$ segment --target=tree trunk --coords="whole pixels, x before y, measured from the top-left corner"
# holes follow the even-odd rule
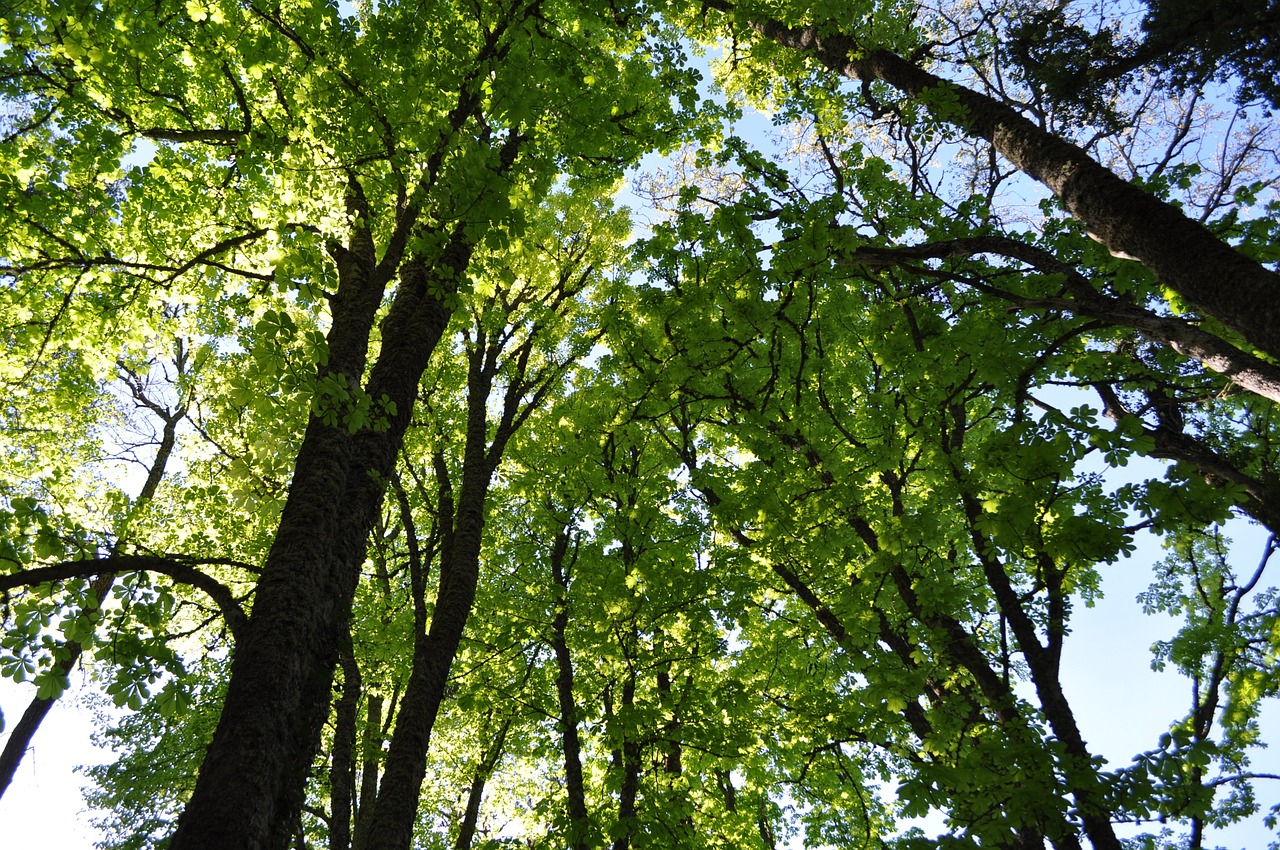
[[[504,720],[495,738],[482,755],[477,767],[469,790],[467,804],[454,846],[454,850],[470,850],[477,829],[484,788],[490,775],[496,767],[504,752],[506,737],[513,719],[509,714]]]
[[[470,356],[462,481],[453,515],[446,515],[452,505],[442,498],[440,524],[443,532],[436,602],[428,633],[417,635],[411,672],[388,751],[381,786],[371,818],[368,850],[410,850],[431,733],[446,691],[450,671],[475,598],[478,583],[487,491],[510,431],[500,426],[490,446],[488,430],[488,403],[497,370],[499,351],[478,342],[479,350]]]
[[[1040,642],[1034,621],[1022,603],[1003,566],[992,553],[995,549],[978,528],[983,508],[969,492],[961,491],[976,556],[1003,617],[1008,621],[1028,667],[1044,716],[1054,734],[1062,744],[1064,753],[1060,766],[1067,787],[1076,801],[1078,814],[1091,844],[1098,850],[1123,850],[1114,830],[1106,793],[1061,685],[1058,672],[1061,634],[1054,636],[1056,618],[1050,610],[1050,638],[1047,646]],[[957,476],[958,482],[963,489],[965,483]],[[1048,608],[1056,606],[1051,598]]]
[[[454,846],[454,850],[470,850],[476,833],[484,789],[487,783],[488,775],[481,766],[477,766],[468,793],[467,802]]]
[[[395,407],[381,431],[369,429],[354,434],[313,417],[307,426],[280,525],[262,573],[245,636],[236,646],[226,701],[194,791],[171,842],[170,850],[281,850],[288,845],[329,706],[331,684],[369,536],[381,508],[384,482],[390,479],[416,397],[418,382],[451,314],[440,298],[428,295],[430,285],[446,291],[462,274],[470,260],[471,246],[454,237],[439,262],[440,274],[432,281],[422,261],[407,263],[393,305],[383,324],[383,347],[365,390],[376,400],[386,396]],[[372,240],[358,233],[351,250],[340,254],[338,291],[333,301],[333,323],[328,336],[329,362],[320,374],[358,388],[365,364],[370,334],[386,281],[375,264]]]
[[[619,784],[618,819],[612,850],[629,850],[632,836],[636,831],[637,801],[640,787],[641,747],[635,736],[635,730],[626,728],[634,704],[636,677],[634,670],[629,670],[622,689],[621,710],[628,718],[622,722],[622,741],[613,754],[614,768],[620,773]]]
[[[335,728],[331,755],[330,784],[329,850],[350,850],[351,839],[357,731],[357,718],[361,692],[361,680],[358,665],[349,644],[343,648],[341,659],[343,677],[340,695],[335,710]]]
[[[556,685],[564,764],[571,847],[575,850],[586,850],[589,825],[581,756],[581,744],[574,690],[573,665],[566,637],[567,626],[569,621],[568,606],[569,579],[563,566],[569,547],[569,529],[562,529],[556,536],[550,558],[553,579],[556,585],[555,613],[552,622],[552,645],[556,658],[558,675]]]
[[[382,712],[383,700],[381,696],[370,693],[368,698],[366,728],[362,743],[362,760],[359,795],[353,834],[353,850],[363,850],[367,844],[370,821],[369,816],[373,809],[377,793],[382,736]]]
[[[1272,357],[1280,358],[1280,276],[1218,239],[1205,226],[1185,216],[1180,210],[1126,181],[1095,161],[1083,149],[1038,127],[1009,106],[983,94],[945,80],[886,50],[868,50],[846,35],[820,35],[816,27],[791,27],[769,19],[749,21],[755,31],[779,44],[808,53],[829,68],[851,79],[885,82],[915,100],[933,90],[954,99],[958,108],[944,112],[935,110],[935,116],[987,141],[1015,166],[1053,191],[1065,208],[1114,253],[1132,256],[1152,271],[1165,286]],[[729,12],[733,5],[719,0],[707,4]]]

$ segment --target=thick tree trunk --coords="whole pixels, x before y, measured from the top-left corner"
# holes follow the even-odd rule
[[[890,51],[866,49],[845,35],[820,35],[816,27],[790,27],[774,20],[750,21],[754,31],[784,46],[810,54],[827,67],[851,79],[885,82],[914,99],[935,90],[954,100],[957,107],[934,116],[987,141],[1012,164],[1053,191],[1067,211],[1084,223],[1091,233],[1115,253],[1134,257],[1188,303],[1241,335],[1260,350],[1280,360],[1280,276],[1218,239],[1203,225],[1185,216],[1180,210],[1117,176],[1075,145],[1040,128],[1006,104],[932,74]],[[707,4],[728,11],[733,5],[719,0]]]
[[[385,395],[396,407],[383,430],[368,429],[355,434],[313,418],[306,429],[280,525],[257,588],[253,611],[244,638],[237,643],[226,702],[194,791],[171,842],[170,850],[281,850],[288,845],[329,706],[332,678],[370,533],[383,501],[382,483],[390,479],[423,371],[450,317],[441,300],[428,295],[428,273],[421,262],[407,264],[398,293],[383,327],[383,346],[365,391],[378,400]],[[339,259],[340,285],[334,300],[328,366],[323,373],[357,387],[363,374],[370,333],[386,281],[376,271],[372,245],[367,236]],[[454,239],[441,261],[441,285],[458,279],[470,260],[470,247]]]
[[[236,649],[227,699],[192,798],[182,816],[170,847],[178,849],[241,847],[252,850],[287,847],[329,701],[329,691],[340,631],[346,626],[351,566],[343,562],[337,540],[338,516],[350,457],[349,440],[334,429],[311,423],[278,537],[261,579],[247,633]]]

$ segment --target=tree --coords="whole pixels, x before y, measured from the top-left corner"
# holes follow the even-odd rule
[[[792,24],[771,16],[769,11],[721,3],[712,5],[732,17],[731,29],[739,39],[759,38],[812,57],[827,69],[853,80],[884,83],[928,109],[937,121],[953,124],[967,134],[986,140],[1017,168],[1050,189],[1068,212],[1079,219],[1111,252],[1142,262],[1171,290],[1272,357],[1280,356],[1280,340],[1273,335],[1280,323],[1270,309],[1280,278],[1256,259],[1229,246],[1201,224],[1186,217],[1177,208],[1124,181],[1089,157],[1083,149],[1031,122],[1010,105],[936,75],[873,38],[863,39],[821,14]],[[1225,276],[1234,282],[1229,291],[1219,283]],[[762,50],[766,69],[772,57]]]
[[[309,338],[310,366],[294,362],[291,419],[306,420],[276,528],[255,586],[252,618],[236,642],[231,678],[218,728],[172,846],[284,846],[301,805],[303,786],[327,711],[327,696],[369,536],[412,411],[420,376],[465,290],[471,258],[486,237],[519,238],[524,205],[539,203],[565,158],[578,161],[581,180],[608,178],[643,150],[668,108],[636,40],[606,53],[582,28],[597,12],[518,3],[423,19],[413,10],[386,6],[346,19],[328,5],[266,6],[212,3],[175,12],[92,5],[18,15],[6,21],[5,95],[21,107],[7,136],[9,219],[4,260],[19,310],[39,285],[53,289],[63,310],[9,324],[49,330],[22,354],[39,367],[71,341],[66,312],[96,298],[103,310],[134,313],[146,329],[148,302],[178,297],[197,301],[236,296],[262,310],[254,354],[259,365],[285,365],[299,329],[289,309],[327,300],[326,330]],[[159,145],[151,162],[123,176],[120,161],[139,137]],[[596,75],[631,92],[622,105],[594,81]],[[99,352],[117,347],[109,327],[96,329]],[[445,42],[449,52],[419,54],[419,44]],[[379,320],[380,340],[372,357],[369,343]]]
[[[61,690],[66,687],[66,678],[82,655],[95,630],[91,628],[78,632],[89,640],[70,640],[55,652],[59,658],[53,669],[44,673],[44,682],[8,739],[0,756],[0,796],[8,788],[33,737]],[[155,400],[140,376],[122,362],[120,367],[137,407],[155,413],[161,423],[158,443],[141,489],[125,516],[131,520],[154,499],[176,444],[177,428],[192,401],[182,396],[184,390],[180,388],[177,404],[172,408]],[[105,573],[96,577],[89,586],[86,613],[101,609],[115,583],[115,573]],[[174,344],[175,383],[182,382],[189,368],[184,342],[179,338]],[[128,533],[126,526],[117,531],[114,549],[119,549]]]
[[[636,346],[635,363],[663,363],[655,400],[687,396],[703,411],[683,445],[690,480],[753,563],[770,569],[853,669],[838,691],[865,707],[881,700],[889,712],[857,726],[861,741],[907,760],[898,792],[911,812],[944,807],[955,825],[985,846],[1076,846],[1082,830],[1094,847],[1121,847],[1112,821],[1151,812],[1140,793],[1127,798],[1129,773],[1101,777],[1060,682],[1059,666],[1073,600],[1088,599],[1101,567],[1133,546],[1125,511],[1135,507],[1161,525],[1185,509],[1200,523],[1222,516],[1211,488],[1174,507],[1163,481],[1108,492],[1100,476],[1074,473],[1087,455],[1129,431],[1158,453],[1156,434],[1184,433],[1157,387],[1146,390],[1152,432],[1132,412],[1108,438],[1078,443],[1074,434],[1097,414],[1080,406],[1069,415],[1040,399],[1039,386],[1071,374],[1109,394],[1096,369],[1124,368],[1133,387],[1146,380],[1110,356],[1089,366],[1089,348],[1113,332],[1052,312],[1020,327],[980,305],[1005,301],[1008,283],[991,285],[1001,274],[897,263],[893,253],[852,248],[846,226],[831,220],[833,206],[785,173],[744,156],[737,195],[707,197],[698,188],[734,183],[723,175],[689,179],[691,202],[650,242],[657,319]],[[855,145],[844,149],[825,146],[834,184],[855,208],[861,195],[877,198],[864,208],[900,210],[906,220],[925,221],[932,201],[913,200]],[[1020,665],[1039,702],[1033,713],[1009,683]],[[868,220],[858,242],[893,236]],[[768,239],[749,223],[773,221],[780,232]],[[841,263],[854,250],[876,265]],[[1024,283],[1033,290],[1048,282],[1033,273]],[[666,305],[665,292],[680,293],[680,306]],[[1114,336],[1122,358],[1128,335]]]
[[[1277,39],[1280,35],[1280,8],[1263,0],[1232,0],[1207,4],[1188,4],[1170,0],[1150,1],[1141,24],[1142,37],[1129,36],[1113,28],[1091,33],[1079,14],[1066,4],[1047,9],[1029,9],[1011,31],[1011,50],[1029,81],[1044,88],[1055,98],[1097,114],[1107,87],[1141,69],[1151,69],[1165,77],[1172,88],[1186,90],[1229,75],[1239,79],[1238,101],[1265,99],[1273,107],[1280,105],[1280,92],[1275,83],[1280,67]]]
[[[1168,135],[1133,139],[1004,77],[1010,10],[712,3],[662,7],[516,1],[446,8],[195,2],[174,10],[95,4],[23,11],[5,20],[1,326],[6,339],[0,588],[11,594],[0,668],[56,697],[83,646],[115,701],[136,711],[108,734],[122,759],[95,774],[111,846],[244,847],[745,846],[1123,847],[1116,822],[1167,818],[1187,826],[1189,845],[1257,808],[1248,760],[1258,704],[1280,688],[1270,670],[1277,610],[1266,576],[1273,544],[1248,574],[1229,562],[1215,527],[1237,516],[1277,530],[1275,214],[1266,129],[1227,144],[1214,172],[1186,151],[1198,112],[1150,92],[1109,106]],[[1159,653],[1192,681],[1191,711],[1156,726],[1132,766],[1106,767],[1081,728],[1060,667],[1075,611],[1148,528],[1172,547],[1147,600],[1187,622]],[[691,147],[641,187],[653,219],[635,242],[609,199],[624,168],[681,142]],[[728,45],[715,70],[733,101],[700,111],[681,36]],[[751,103],[767,105],[790,135],[779,152],[762,149],[713,124]],[[154,455],[124,437],[119,402],[132,398],[163,420]],[[112,456],[131,451],[153,471],[133,501],[108,480]],[[1019,170],[1051,189],[1028,226],[1007,200]],[[948,831],[931,842],[898,820],[943,812]],[[1105,472],[1143,456],[1163,465],[1126,481]]]

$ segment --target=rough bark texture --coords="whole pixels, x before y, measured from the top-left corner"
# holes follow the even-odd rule
[[[423,371],[448,322],[449,312],[439,298],[429,296],[428,276],[422,262],[408,263],[383,329],[383,344],[366,389],[373,398],[388,397],[396,407],[384,430],[353,433],[312,418],[306,429],[284,511],[258,585],[253,612],[244,637],[237,644],[226,701],[194,792],[170,844],[171,850],[284,848],[288,846],[330,701],[330,688],[367,542],[382,503],[384,482],[390,479]],[[358,388],[375,314],[390,274],[388,261],[378,264],[368,235],[356,233],[350,249],[339,253],[339,288],[334,299],[327,374]],[[470,260],[470,247],[454,239],[437,267],[445,287],[455,280]]]
[[[1012,108],[988,96],[943,79],[886,50],[865,50],[855,39],[842,35],[820,35],[815,27],[790,27],[774,20],[750,21],[752,29],[781,45],[809,53],[827,67],[851,79],[885,82],[914,99],[938,91],[957,105],[934,116],[990,142],[1009,162],[1053,191],[1066,209],[1114,253],[1132,256],[1155,273],[1159,280],[1190,304],[1234,330],[1263,352],[1280,359],[1280,276],[1218,239],[1203,225],[1100,165],[1079,147],[1036,126]],[[713,7],[732,10],[732,4],[711,1]]]
[[[412,256],[408,244],[429,231],[405,186],[395,213],[394,227],[380,253],[369,226],[373,215],[358,179],[349,182],[347,202],[353,221],[347,245],[328,245],[338,273],[338,287],[330,302],[332,321],[327,337],[328,359],[317,376],[359,392],[366,367],[373,323],[391,279],[399,273],[400,285],[381,328],[381,348],[362,391],[393,409],[378,426],[354,433],[313,416],[306,427],[280,523],[257,587],[252,617],[236,649],[225,704],[191,798],[171,839],[170,850],[281,850],[288,845],[302,807],[306,782],[326,718],[338,649],[345,636],[369,536],[380,513],[386,483],[391,480],[424,370],[449,321],[451,300],[488,222],[457,221],[433,235],[443,237],[443,248],[433,257]],[[480,116],[484,105],[478,84],[492,64],[505,57],[507,28],[528,10],[514,9],[487,32],[436,145],[414,187],[426,197],[465,124]],[[512,130],[500,143],[496,179],[511,168],[525,138]],[[482,126],[479,142],[494,142]]]

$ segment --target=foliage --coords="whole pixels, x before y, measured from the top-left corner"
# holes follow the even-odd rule
[[[0,412],[0,673],[55,700],[82,662],[123,715],[103,722],[116,763],[90,770],[104,847],[202,846],[181,824],[221,792],[244,808],[245,847],[1029,847],[1209,846],[1211,831],[1256,815],[1268,776],[1249,761],[1267,741],[1260,710],[1278,691],[1273,536],[1280,527],[1276,354],[1216,309],[1100,238],[1039,164],[1014,163],[1057,193],[1048,198],[1016,175],[1006,129],[986,134],[978,107],[1121,171],[1142,193],[1272,274],[1276,223],[1272,125],[1240,127],[1164,92],[1076,84],[1126,38],[1060,7],[1028,16],[1017,4],[486,2],[454,5],[213,2],[170,7],[99,3],[25,7],[4,20],[0,65],[0,329],[6,401]],[[1078,610],[1095,602],[1123,561],[1152,570],[1143,606],[1180,624],[1154,647],[1153,665],[1187,680],[1188,703],[1154,719],[1131,764],[1110,766],[1081,730],[1062,663]],[[1180,85],[1234,69],[1259,42],[1224,51],[1228,28],[1150,60]],[[1134,53],[1175,42],[1186,15],[1160,5]],[[1120,229],[1172,256],[1182,249],[1154,224],[1119,215]],[[1273,535],[1243,560],[1221,529],[1251,523]],[[619,206],[619,178],[652,153],[631,191],[634,218]],[[1221,142],[1221,155],[1198,157],[1185,141],[1192,128]],[[774,116],[775,140],[742,129],[756,107]],[[1159,564],[1135,564],[1146,531],[1169,551]],[[1129,839],[1117,822],[1173,826]],[[710,86],[691,54],[712,51]]]
[[[1118,24],[1095,30],[1088,12],[1065,3],[1046,8],[1025,7],[1011,30],[1010,52],[1028,82],[1042,87],[1054,98],[1085,110],[1085,115],[1099,115],[1114,83],[1144,69],[1158,75],[1174,90],[1188,91],[1214,80],[1236,79],[1238,102],[1245,103],[1259,99],[1280,107],[1280,89],[1275,86],[1280,63],[1277,45],[1280,34],[1280,11],[1268,0],[1231,0],[1209,3],[1191,3],[1178,0],[1153,0],[1147,3],[1140,34],[1124,32]]]

